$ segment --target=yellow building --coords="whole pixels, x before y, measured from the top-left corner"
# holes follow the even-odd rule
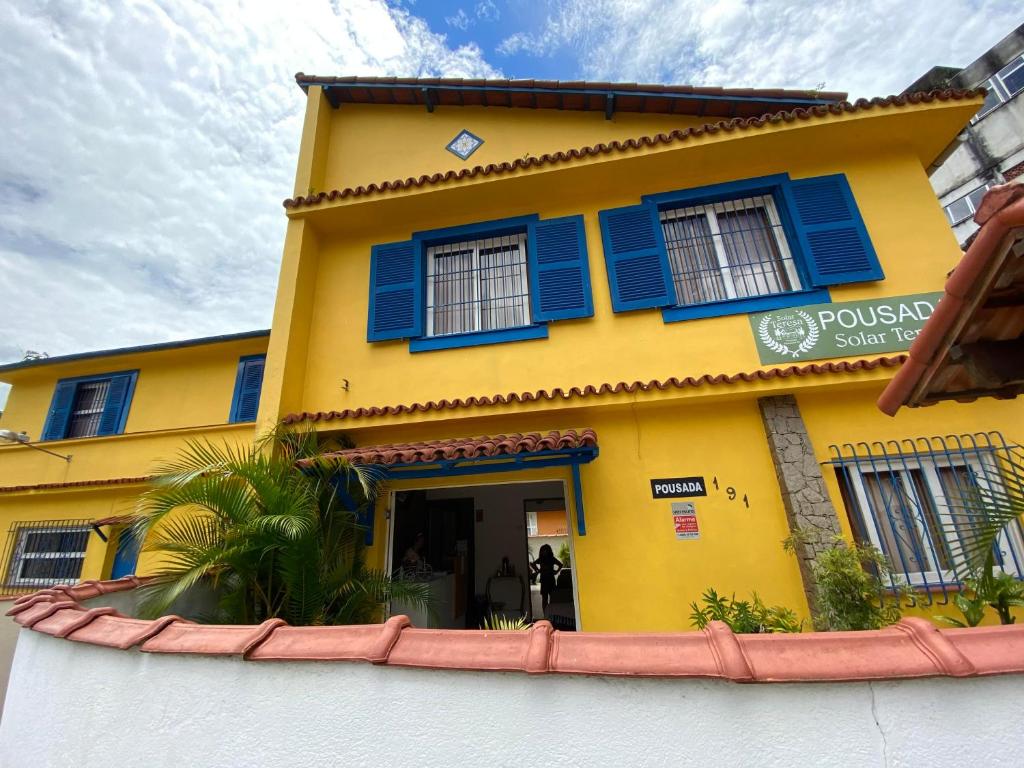
[[[71,361],[17,364],[0,370],[15,386],[0,428],[53,437],[42,424],[59,399],[58,379],[139,370],[122,435],[44,442],[42,447],[75,455],[69,465],[20,445],[0,449],[0,520],[103,519],[136,489],[108,486],[70,489],[68,482],[145,476],[150,462],[188,434],[252,438],[252,427],[226,424],[239,359],[267,351],[256,430],[284,421],[353,440],[349,459],[390,466],[389,484],[367,533],[375,564],[394,571],[420,535],[443,606],[439,626],[470,626],[488,605],[538,615],[526,582],[529,511],[565,510],[572,557],[546,613],[559,627],[592,630],[679,630],[689,628],[689,604],[709,587],[792,607],[805,617],[815,588],[805,564],[840,534],[872,540],[921,596],[919,611],[948,614],[956,587],[949,561],[949,509],[971,483],[998,482],[1002,445],[1020,440],[1021,404],[991,401],[883,416],[874,405],[927,316],[960,252],[925,174],[983,102],[980,93],[954,92],[846,104],[838,94],[555,83],[299,77],[308,99],[269,347],[265,337]],[[1015,532],[999,543],[1002,568],[1024,574],[1024,546]],[[81,576],[105,575],[116,557],[92,538]],[[805,532],[796,558],[780,545],[795,527]],[[198,380],[190,368],[205,354],[207,374]],[[147,378],[148,360],[165,371]]]

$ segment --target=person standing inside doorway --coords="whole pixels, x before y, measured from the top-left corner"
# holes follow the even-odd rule
[[[531,569],[539,575],[540,587],[542,602],[542,607],[545,611],[551,602],[551,595],[556,585],[556,575],[564,566],[554,555],[550,545],[544,544],[540,549],[538,556],[531,564]]]

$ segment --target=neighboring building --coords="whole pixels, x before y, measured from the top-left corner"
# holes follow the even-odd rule
[[[1024,78],[1024,25],[1021,25],[966,68],[935,67],[908,87],[907,93],[940,88],[970,89],[984,86],[987,92],[983,105],[951,146],[929,168],[932,184],[960,243],[965,243],[978,228],[972,218],[986,190],[1024,174]]]
[[[56,437],[44,447],[76,454],[71,466],[23,447],[0,448],[0,486],[138,477],[185,436],[224,432],[248,440],[253,428],[224,425],[238,359],[267,350],[257,431],[285,422],[352,440],[349,460],[389,466],[389,490],[367,522],[371,563],[391,571],[420,532],[427,535],[424,557],[447,596],[440,626],[472,626],[483,602],[524,611],[531,510],[545,512],[543,524],[568,531],[573,578],[560,586],[558,625],[589,630],[679,630],[689,628],[688,605],[707,588],[791,606],[805,617],[816,590],[806,564],[838,535],[872,540],[942,614],[955,589],[947,527],[952,505],[973,481],[997,482],[1002,439],[1017,441],[1024,411],[1018,403],[989,401],[885,417],[873,405],[942,291],[943,274],[959,255],[925,173],[983,103],[977,93],[958,90],[846,104],[840,94],[604,84],[299,77],[308,99],[271,337],[209,346],[210,378],[194,384],[191,346],[172,352],[181,378],[149,383],[144,357],[10,365],[4,378],[16,384],[1,427]],[[79,441],[41,426],[59,378],[140,370],[123,435]],[[16,490],[0,496],[0,519],[83,519],[126,512],[110,502],[137,489],[105,486],[106,501],[84,511],[69,488]],[[1021,574],[1024,549],[1016,531],[1002,543],[1002,567]],[[780,545],[797,526],[808,533],[795,558]],[[978,446],[929,438],[936,434],[983,435]],[[82,576],[106,575],[107,567],[87,558]]]
[[[77,580],[115,577],[135,572],[137,552],[119,541],[139,493],[158,460],[171,459],[187,439],[208,438],[242,444],[252,441],[269,330],[240,334],[32,360],[0,366],[0,378],[13,385],[0,428],[22,433],[50,454],[16,443],[0,442],[0,549],[4,593],[27,591]]]

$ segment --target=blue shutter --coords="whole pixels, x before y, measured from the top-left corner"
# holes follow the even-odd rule
[[[106,401],[100,419],[97,435],[101,436],[119,434],[123,431],[127,416],[128,407],[134,387],[136,373],[128,373],[111,376],[108,388]]]
[[[674,290],[663,236],[656,206],[652,204],[643,204],[599,212],[605,258],[612,298],[614,312],[669,306],[675,303]]]
[[[367,341],[377,341],[419,337],[423,332],[423,267],[418,241],[407,241],[398,243],[376,245],[371,248],[369,314],[367,336]]]
[[[806,262],[811,279],[815,287],[884,279],[883,272],[845,175],[837,174],[792,181],[788,191],[797,231],[807,257]]]
[[[42,440],[60,440],[66,436],[69,418],[75,395],[76,385],[75,381],[62,381],[57,383],[42,435]]]
[[[230,423],[255,421],[257,415],[265,366],[265,355],[242,358],[239,363],[230,415]]]
[[[528,255],[532,314],[535,321],[550,321],[593,316],[593,308],[583,216],[577,215],[531,223],[528,232]]]

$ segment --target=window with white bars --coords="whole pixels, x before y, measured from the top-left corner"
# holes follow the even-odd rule
[[[976,122],[1000,105],[1009,101],[1022,91],[1024,91],[1024,54],[1012,60],[982,85],[988,90],[984,102],[976,115],[972,118],[972,122]]]
[[[985,194],[990,188],[991,184],[984,184],[949,204],[945,208],[947,216],[951,224],[955,225],[972,217],[975,213]]]
[[[998,470],[990,458],[982,456],[949,458],[936,456],[907,459],[889,463],[881,461],[859,466],[849,474],[853,503],[870,542],[884,553],[894,573],[901,574],[911,585],[922,586],[939,583],[956,583],[955,560],[966,544],[960,538],[969,535],[978,521],[965,515],[963,510],[978,488],[997,482]],[[1007,526],[997,539],[995,554],[997,567],[1018,577],[1024,577],[1024,544],[1019,526]]]
[[[7,582],[9,586],[42,587],[65,583],[73,583],[79,580],[84,562],[90,529],[88,525],[73,526],[57,524],[34,527],[23,527],[15,532],[16,538],[11,556]]]
[[[70,415],[66,437],[71,438],[96,436],[99,431],[100,422],[105,405],[110,384],[109,379],[78,383],[75,389],[74,399]]]
[[[509,235],[428,247],[427,336],[435,336],[497,330],[525,326],[531,324],[527,270],[526,234]]]
[[[801,289],[800,279],[773,200],[769,194],[660,211],[660,216],[678,305],[690,305],[792,292]]]

